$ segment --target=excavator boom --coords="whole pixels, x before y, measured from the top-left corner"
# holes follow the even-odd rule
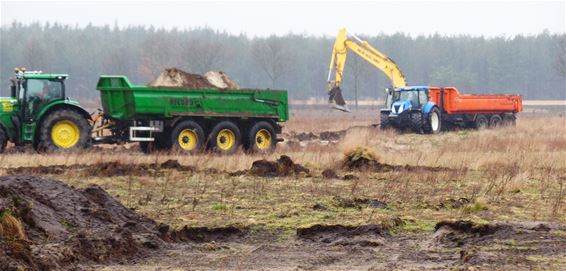
[[[333,107],[340,110],[350,112],[341,93],[341,87],[348,48],[381,71],[391,80],[392,87],[396,88],[403,87],[407,85],[404,75],[394,61],[373,47],[366,41],[362,40],[355,35],[351,35],[354,40],[350,39],[345,28],[341,28],[335,41],[330,63],[329,70],[328,79],[329,103],[333,104]],[[333,73],[335,78],[331,81]]]

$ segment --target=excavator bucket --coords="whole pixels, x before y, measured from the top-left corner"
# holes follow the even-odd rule
[[[342,92],[340,88],[341,87],[333,87],[329,92],[329,104],[331,104],[332,108],[346,112],[351,112],[351,111],[346,104],[346,103],[341,92]]]

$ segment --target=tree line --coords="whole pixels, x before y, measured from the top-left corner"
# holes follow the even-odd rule
[[[326,98],[326,81],[334,37],[292,34],[264,37],[252,37],[242,34],[236,35],[208,28],[174,29],[159,29],[152,26],[132,26],[126,27],[89,25],[84,27],[45,23],[25,24],[15,22],[0,28],[0,75],[2,95],[9,95],[9,79],[13,74],[13,67],[20,67],[52,73],[68,73],[67,94],[78,99],[95,99],[99,96],[95,89],[98,76],[104,74],[125,74],[136,84],[147,84],[167,67],[177,67],[192,73],[204,73],[210,70],[221,70],[227,73],[243,87],[256,88],[287,89],[291,99]],[[410,85],[455,86],[465,93],[514,93],[523,95],[525,99],[566,99],[566,35],[543,32],[538,35],[490,38],[461,35],[455,36],[431,35],[411,36],[403,33],[360,36],[393,59],[403,71]],[[384,74],[350,52],[344,74],[343,92],[346,98],[372,99],[383,98],[384,90],[390,83]]]

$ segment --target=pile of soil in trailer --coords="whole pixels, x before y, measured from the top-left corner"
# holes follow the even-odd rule
[[[204,75],[188,73],[177,68],[167,68],[154,80],[147,85],[153,87],[183,88],[192,89],[210,89],[214,88],[221,89],[237,89],[239,88],[238,84],[222,71],[209,71]]]
[[[160,225],[148,218],[138,214],[127,208],[110,196],[101,188],[94,186],[83,189],[76,189],[56,180],[31,176],[9,176],[0,178],[0,270],[60,270],[74,264],[107,263],[139,258],[153,250],[162,247],[165,243],[164,234],[159,233]]]

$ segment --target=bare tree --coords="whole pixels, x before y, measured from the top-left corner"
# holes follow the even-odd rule
[[[27,42],[25,46],[24,55],[24,61],[23,65],[29,69],[36,70],[47,69],[46,64],[48,62],[47,55],[45,48],[41,41],[37,38],[33,38]]]
[[[202,74],[208,71],[218,69],[223,66],[225,60],[227,55],[226,50],[223,44],[217,41],[207,40],[191,40],[184,46],[182,58],[184,62],[183,64],[189,67],[192,71],[197,72]]]
[[[144,41],[139,52],[139,61],[140,59],[139,71],[145,80],[152,80],[158,76],[169,64],[168,62],[170,57],[172,53],[168,46],[168,42],[163,35],[160,35],[156,33],[151,33]]]
[[[557,69],[559,73],[561,76],[566,78],[566,35],[562,35],[558,45],[558,52],[557,65]]]
[[[364,64],[365,64],[360,57],[351,53],[350,52],[347,63],[349,69],[352,73],[354,82],[354,93],[355,107],[358,108],[358,92],[360,79],[363,75],[365,73]]]
[[[261,69],[265,72],[272,82],[272,87],[275,88],[278,79],[279,79],[288,71],[289,65],[289,58],[287,57],[286,50],[282,40],[274,36],[271,36],[266,39],[256,40],[253,44],[252,51],[254,60],[258,63]]]

